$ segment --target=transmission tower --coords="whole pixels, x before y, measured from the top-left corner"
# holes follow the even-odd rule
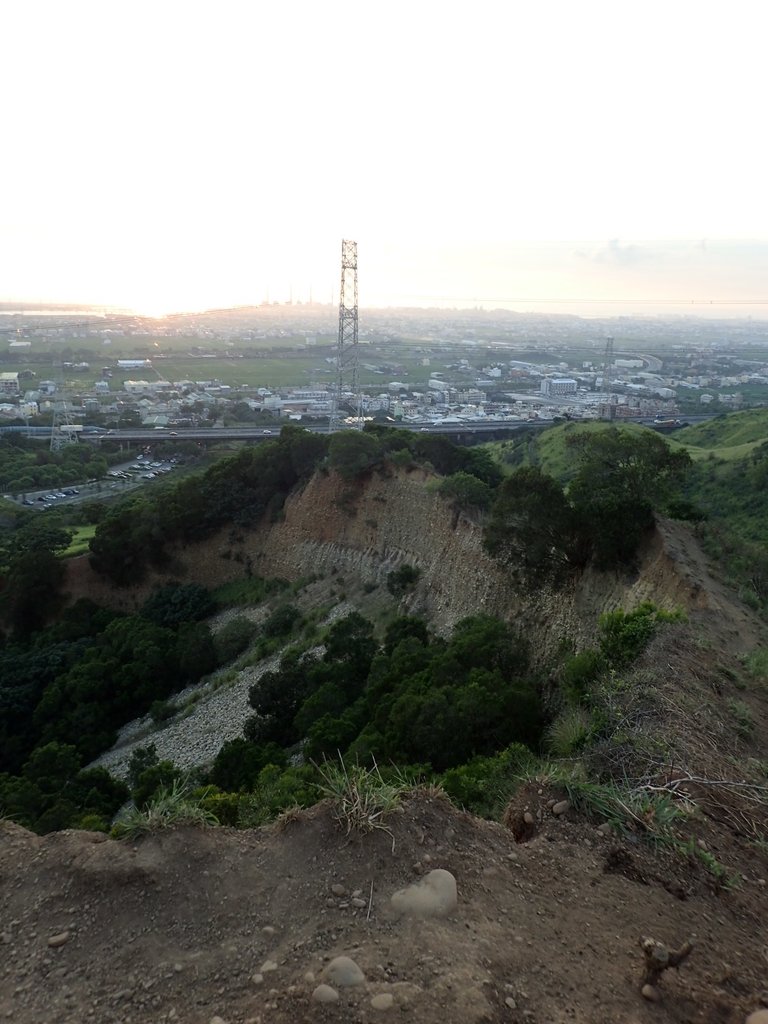
[[[613,337],[607,337],[606,342],[603,370],[603,390],[609,394],[613,381],[614,359],[614,341]]]
[[[76,432],[71,429],[72,423],[67,396],[63,365],[59,364],[58,374],[54,373],[57,386],[53,396],[52,409],[52,427],[50,445],[50,450],[55,453],[68,445],[77,442],[78,438]],[[59,391],[58,384],[61,384],[60,400],[56,402],[56,396]],[[55,361],[53,365],[55,371],[56,367]]]
[[[611,388],[613,383],[614,369],[614,338],[609,336],[606,340],[603,369],[603,391],[606,393],[610,419],[614,419],[614,407],[611,401]]]
[[[342,246],[339,321],[336,368],[336,382],[329,422],[329,432],[338,428],[343,418],[341,407],[345,394],[351,394],[358,426],[362,425],[361,406],[361,399],[358,386],[358,310],[357,245],[355,241],[342,240]]]

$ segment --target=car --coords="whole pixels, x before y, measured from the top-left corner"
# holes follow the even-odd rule
[[[272,434],[272,430],[269,429],[265,429],[261,432],[266,435],[270,435]]]
[[[22,504],[26,506],[30,506],[34,504],[33,500],[27,499],[22,500]]]
[[[170,436],[172,437],[176,437],[178,436],[178,432],[176,431],[170,431]]]

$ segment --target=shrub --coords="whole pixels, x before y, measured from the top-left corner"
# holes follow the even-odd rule
[[[404,564],[397,569],[388,574],[386,584],[389,591],[393,596],[400,597],[413,588],[421,575],[419,568],[406,564]]]
[[[145,602],[141,610],[141,615],[157,625],[172,628],[186,622],[196,622],[212,614],[215,610],[215,604],[211,595],[206,588],[198,584],[171,584],[155,590]]]
[[[225,664],[233,660],[247,648],[258,631],[258,626],[252,621],[242,616],[238,616],[226,624],[216,635],[214,641],[217,659],[219,664]]]
[[[568,658],[563,667],[560,674],[561,685],[565,696],[568,701],[577,703],[583,700],[588,691],[589,685],[595,681],[599,675],[606,667],[605,658],[601,652],[590,648]]]
[[[659,622],[669,622],[680,621],[684,616],[679,612],[668,612],[658,608],[649,602],[644,602],[631,612],[625,612],[621,609],[601,615],[599,622],[601,634],[600,649],[610,666],[617,669],[625,666],[637,659],[649,642]]]
[[[170,701],[166,700],[157,700],[152,703],[150,707],[150,716],[154,724],[158,725],[171,719],[178,712],[178,707]]]
[[[282,812],[290,808],[309,806],[317,801],[319,794],[317,783],[317,769],[310,765],[289,768],[284,771],[274,765],[268,765],[260,772],[257,785],[252,793],[241,797],[238,812],[238,828],[252,828],[261,826],[274,819]]]
[[[519,774],[524,771],[530,772],[536,763],[536,759],[528,747],[519,743],[513,743],[496,755],[474,758],[466,764],[447,770],[440,780],[444,790],[454,803],[482,817],[497,818],[519,784]]]
[[[218,821],[209,810],[205,810],[200,799],[193,796],[179,779],[175,779],[170,787],[162,786],[148,803],[141,809],[135,806],[120,814],[112,829],[112,837],[132,839],[178,825],[219,825]]]
[[[272,638],[285,636],[291,632],[295,625],[300,625],[303,620],[300,610],[294,605],[287,604],[275,609],[265,621],[262,628],[265,636]]]
[[[592,730],[592,721],[588,712],[580,707],[572,707],[566,709],[558,715],[547,730],[546,739],[549,750],[555,757],[566,758],[571,756],[579,750],[587,741]]]
[[[477,509],[484,510],[490,507],[493,496],[493,491],[488,485],[470,473],[458,472],[444,478],[439,484],[437,489],[440,494],[452,500],[455,506],[461,509]]]

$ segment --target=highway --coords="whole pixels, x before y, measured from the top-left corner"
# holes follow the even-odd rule
[[[146,445],[171,440],[206,442],[232,440],[265,440],[278,438],[282,427],[276,426],[271,428],[249,427],[193,428],[179,430],[128,428],[96,434],[83,433],[80,438],[84,441],[120,441],[140,443]],[[553,426],[552,421],[538,420],[488,420],[483,421],[436,423],[428,421],[391,424],[392,427],[411,431],[446,435],[467,434],[494,434],[500,431],[516,432],[520,430],[541,429]],[[698,414],[684,417],[683,422],[693,424],[711,419],[714,414]],[[317,433],[328,433],[327,424],[314,425],[302,424],[302,428]],[[644,417],[630,420],[616,420],[616,426],[626,421],[652,426],[653,418]]]

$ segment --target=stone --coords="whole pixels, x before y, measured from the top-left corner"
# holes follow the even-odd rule
[[[362,898],[356,897],[351,900],[352,905],[358,908],[363,908],[367,906],[367,901]]]
[[[260,972],[263,974],[269,972],[278,970],[278,965],[275,961],[271,960],[267,960],[261,965]]]
[[[261,930],[263,935],[267,936],[267,937],[275,935],[276,930],[273,926],[264,926]]]
[[[217,1015],[210,1019],[209,1024],[226,1024],[223,1018]]]
[[[563,815],[569,811],[571,806],[570,801],[566,800],[562,800],[554,804],[552,808],[552,813],[557,816]]]
[[[641,995],[647,1000],[653,1002],[658,1002],[660,998],[660,994],[657,988],[650,984],[644,984],[641,990]]]
[[[507,997],[505,1000],[505,1004],[509,1009],[514,1010],[517,1008],[517,1003],[513,997]]]
[[[389,993],[381,993],[372,997],[370,1003],[372,1007],[377,1010],[388,1010],[394,1005],[394,997]]]
[[[531,811],[526,811],[523,816],[524,823],[528,825],[534,825],[535,819]]]
[[[355,961],[344,955],[332,959],[323,972],[326,979],[341,987],[352,987],[364,984],[365,980],[364,974]]]
[[[346,895],[347,889],[342,885],[337,883],[331,886],[331,891],[335,896],[340,897]]]
[[[312,994],[312,999],[319,1003],[329,1003],[338,1002],[339,998],[338,992],[333,988],[326,984],[321,984],[315,988]]]
[[[264,978],[262,973],[256,973],[251,976],[251,982],[256,985],[260,985],[263,984]]]
[[[745,1024],[768,1024],[768,1009],[763,1009],[752,1012],[747,1018]]]
[[[65,931],[49,937],[48,942],[48,947],[56,948],[64,945],[70,938],[70,931]]]
[[[396,913],[422,917],[448,916],[457,908],[457,892],[456,879],[448,870],[436,869],[431,871],[418,882],[393,894],[391,904]]]
[[[599,834],[606,836],[610,835],[612,831],[612,825],[608,822],[603,822],[598,826],[597,831]]]

